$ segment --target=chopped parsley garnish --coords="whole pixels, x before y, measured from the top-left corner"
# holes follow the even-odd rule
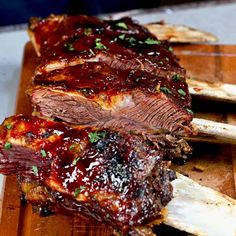
[[[5,150],[6,149],[8,149],[12,148],[12,144],[10,142],[6,142],[4,145]]]
[[[134,80],[137,82],[138,82],[143,78],[139,77]]]
[[[11,124],[7,124],[5,127],[9,130],[13,127],[12,126]]]
[[[172,76],[172,80],[176,81],[181,80],[181,76],[178,74],[176,74]]]
[[[71,150],[75,148],[76,146],[76,144],[72,144],[69,146],[69,150]]]
[[[173,52],[173,49],[170,45],[168,49],[170,52]]]
[[[80,187],[75,189],[74,194],[74,196],[76,199],[81,192],[82,191],[86,189],[86,187],[84,186],[80,186]]]
[[[120,34],[118,37],[119,39],[124,40],[125,38],[125,34]]]
[[[131,42],[131,44],[135,42],[137,40],[133,37],[129,37],[128,40],[130,44]]]
[[[186,92],[182,89],[178,89],[178,93],[183,96],[186,96]]]
[[[41,149],[40,152],[42,156],[42,157],[46,157],[47,155],[46,151],[43,149]]]
[[[92,132],[88,134],[89,140],[91,143],[94,143],[100,140],[101,139],[103,139],[105,137],[106,133],[105,131],[101,132]]]
[[[75,51],[75,49],[71,43],[65,43],[64,46],[66,49],[66,50],[71,51]]]
[[[160,87],[160,91],[161,91],[167,94],[171,94],[172,93],[169,88],[165,87]]]
[[[161,43],[160,41],[155,39],[149,38],[147,38],[144,42],[145,44],[152,45],[157,44],[157,45]]]
[[[192,110],[187,108],[186,110],[191,114],[193,114],[193,111]]]
[[[106,50],[108,48],[103,44],[101,43],[101,39],[100,38],[96,38],[95,41],[95,48],[100,50],[104,50],[102,49]]]
[[[32,170],[35,176],[38,176],[38,167],[36,166],[32,166]]]
[[[127,23],[121,22],[119,22],[115,25],[119,27],[127,30],[128,28],[126,24]]]
[[[84,35],[88,36],[91,35],[92,31],[92,29],[90,28],[85,28],[84,33]]]
[[[80,159],[80,157],[78,157],[74,159],[72,163],[73,166],[75,166],[78,162]]]

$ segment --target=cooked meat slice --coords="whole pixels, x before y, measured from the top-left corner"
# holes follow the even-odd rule
[[[143,224],[160,216],[160,211],[172,199],[172,187],[170,181],[175,178],[174,173],[167,169],[167,164],[163,159],[162,149],[157,150],[154,145],[137,135],[132,135],[116,132],[106,129],[101,130],[88,127],[84,128],[78,126],[73,128],[63,123],[55,122],[37,118],[18,115],[5,120],[1,127],[0,134],[0,172],[4,174],[17,174],[29,178],[50,190],[49,192],[61,195],[81,208],[81,214],[94,218],[99,221],[106,222],[116,228],[126,231],[130,228]]]
[[[189,112],[190,104],[190,97],[187,86],[184,78],[165,78],[160,76],[156,76],[144,71],[134,71],[113,69],[103,63],[86,63],[84,64],[53,71],[45,75],[37,75],[34,79],[34,83],[35,87],[30,91],[30,95],[32,103],[40,115],[60,119],[75,124],[87,124],[99,127],[118,128],[124,129],[128,126],[130,130],[149,130],[171,132],[174,134],[183,135],[191,134],[191,124],[192,116]]]
[[[179,66],[176,58],[171,51],[168,43],[160,41],[153,35],[143,27],[135,23],[129,18],[125,18],[115,21],[103,21],[94,17],[84,16],[69,16],[64,15],[60,16],[51,16],[45,19],[34,19],[29,26],[29,32],[31,39],[35,46],[37,53],[41,56],[39,65],[36,71],[36,75],[54,70],[87,62],[104,62],[114,68],[119,69],[123,68],[133,70],[141,69],[160,75],[172,76],[178,74],[185,77],[185,70]]]
[[[103,21],[94,17],[82,16],[51,16],[45,19],[34,19],[30,25],[30,35],[40,56],[40,65],[36,70],[34,81],[35,87],[31,92],[31,101],[40,115],[60,119],[75,124],[87,124],[99,127],[109,127],[123,129],[128,127],[132,130],[152,130],[156,132],[171,132],[178,135],[188,135],[192,133],[192,128],[190,124],[193,115],[189,113],[190,99],[186,82],[186,74],[184,69],[180,67],[175,56],[169,49],[169,45],[156,39],[152,34],[129,18],[125,18],[115,21]]]
[[[58,88],[64,91],[80,92],[89,98],[102,97],[100,96],[106,97],[106,100],[111,100],[110,96],[118,95],[122,92],[127,92],[139,90],[149,93],[151,95],[162,92],[175,101],[179,105],[184,108],[190,108],[191,102],[187,84],[184,77],[179,76],[167,77],[154,75],[145,71],[140,70],[118,69],[114,69],[102,62],[89,62],[91,63],[86,63],[75,66],[68,67],[60,70],[55,70],[49,73],[42,75],[36,75],[33,79],[34,85],[45,85],[54,88]],[[182,94],[178,91],[182,89]]]

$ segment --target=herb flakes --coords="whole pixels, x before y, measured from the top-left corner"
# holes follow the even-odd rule
[[[82,191],[86,189],[86,187],[84,186],[80,186],[80,187],[75,189],[74,193],[74,197],[77,198],[81,192]]]
[[[172,76],[172,80],[177,81],[181,80],[181,78],[180,74],[176,74]]]
[[[78,162],[80,159],[80,157],[77,157],[73,160],[72,165],[73,166],[75,166]]]
[[[178,89],[178,93],[182,96],[186,96],[186,92],[182,89]]]
[[[115,25],[126,30],[128,29],[128,28],[125,22],[119,22]]]
[[[69,150],[73,150],[76,146],[75,142],[73,145],[72,143],[69,147]]]
[[[11,124],[7,124],[5,127],[9,130],[13,127],[12,126]]]
[[[4,145],[5,150],[6,149],[8,149],[12,148],[12,144],[10,142],[6,142]]]
[[[159,45],[161,42],[160,41],[155,39],[149,38],[147,38],[144,42],[145,44],[152,45],[156,45],[154,44]]]
[[[101,44],[101,39],[100,38],[96,38],[95,41],[95,48],[101,50],[106,50],[107,48],[102,42]]]
[[[120,34],[118,37],[119,39],[124,40],[125,38],[125,34]]]
[[[46,151],[43,149],[41,149],[40,152],[42,156],[42,157],[46,157],[47,155]]]
[[[169,88],[165,87],[160,87],[160,91],[164,92],[166,94],[171,94],[172,93]]]
[[[75,51],[75,49],[72,44],[73,43],[65,43],[64,46],[67,51]]]
[[[35,176],[38,176],[38,167],[36,166],[32,166],[32,168],[31,168]]]
[[[132,45],[134,45],[134,42],[136,42],[136,39],[134,37],[130,37],[125,40],[129,40],[127,41]]]
[[[105,137],[106,133],[107,132],[104,131],[100,132],[92,132],[88,134],[89,140],[91,143],[94,143],[100,140],[101,139],[103,139]]]

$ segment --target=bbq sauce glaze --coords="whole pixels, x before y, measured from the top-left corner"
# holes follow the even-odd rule
[[[173,179],[173,174],[166,168],[166,164],[162,159],[162,155],[161,151],[157,151],[153,145],[145,141],[140,136],[126,135],[108,130],[98,130],[91,128],[73,128],[68,126],[63,123],[55,122],[34,117],[27,117],[19,115],[5,120],[0,130],[1,172],[7,174],[11,174],[19,170],[17,174],[25,175],[36,181],[40,184],[45,184],[51,187],[52,191],[57,191],[74,201],[85,204],[89,204],[87,208],[94,212],[94,218],[96,218],[96,206],[105,210],[103,211],[98,211],[101,218],[106,221],[113,221],[121,228],[123,224],[131,226],[138,225],[155,218],[159,213],[162,207],[166,205],[172,198],[172,188],[169,181]],[[23,141],[25,147],[33,150],[32,155],[28,159],[34,159],[35,164],[30,166],[31,162],[25,157],[25,151],[19,150],[19,146],[10,140]],[[19,168],[12,168],[12,164]],[[15,160],[13,154],[17,154]],[[11,168],[7,167],[11,164]]]
[[[76,58],[80,59],[79,65],[34,76],[34,80],[35,84],[50,86],[57,86],[65,91],[78,91],[83,93],[86,97],[91,98],[104,95],[108,98],[121,92],[131,91],[136,89],[140,89],[145,92],[156,94],[160,92],[164,92],[171,98],[175,99],[180,106],[189,109],[191,101],[186,82],[186,74],[184,69],[180,67],[176,58],[172,52],[171,48],[167,41],[160,41],[146,29],[133,21],[129,18],[124,18],[114,21],[103,21],[92,16],[61,16],[50,18],[50,17],[37,22],[32,28],[38,45],[40,45],[41,59],[42,64],[38,68],[43,68],[52,61],[67,63]]]
[[[165,41],[160,41],[146,29],[133,21],[128,17],[113,21],[103,21],[91,16],[80,16],[58,16],[58,18],[47,18],[39,21],[35,24],[32,24],[31,29],[34,34],[36,42],[40,47],[40,52],[42,56],[41,61],[45,64],[52,60],[65,61],[69,61],[73,58],[82,58],[87,59],[92,58],[100,54],[100,53],[113,55],[117,58],[131,60],[131,59],[140,60],[147,60],[152,64],[163,69],[175,67],[183,70],[179,65],[177,59],[173,54],[170,45]]]
[[[148,71],[136,70],[122,70],[114,69],[101,62],[100,63],[90,62],[74,66],[59,70],[55,70],[46,74],[34,76],[34,84],[37,85],[48,86],[59,90],[82,93],[86,97],[92,99],[96,97],[106,98],[108,101],[112,96],[127,92],[131,92],[136,90],[140,90],[150,95],[158,95],[158,93],[162,92],[176,99],[181,106],[188,108],[190,108],[191,102],[187,84],[184,77],[178,75],[174,75],[169,79],[146,72]]]

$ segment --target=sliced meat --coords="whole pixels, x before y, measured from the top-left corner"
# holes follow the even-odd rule
[[[133,21],[129,17],[114,21],[103,21],[94,17],[82,16],[51,16],[45,19],[35,19],[31,21],[29,32],[36,49],[41,56],[39,65],[35,72],[34,81],[35,86],[29,93],[37,114],[66,121],[75,124],[86,124],[103,127],[134,130],[170,133],[183,136],[192,134],[192,128],[190,124],[192,117],[190,106],[191,101],[187,87],[185,70],[179,66],[177,59],[171,51],[167,42],[161,42],[147,30]]]
[[[40,115],[63,120],[74,124],[93,125],[98,127],[117,128],[124,129],[129,127],[129,130],[152,130],[155,132],[172,132],[173,134],[184,135],[191,134],[191,124],[192,116],[189,112],[190,104],[190,97],[185,79],[181,77],[166,78],[160,76],[156,76],[144,71],[135,71],[114,69],[103,63],[86,63],[84,64],[66,68],[61,70],[56,70],[46,74],[35,76],[33,89],[29,92],[32,103]]]
[[[19,174],[23,180],[28,178],[30,183],[36,182],[27,194],[30,201],[47,203],[53,210],[68,208],[69,213],[71,207],[83,215],[108,224],[125,232],[132,228],[146,223],[160,216],[160,212],[163,208],[172,198],[172,187],[170,181],[174,179],[175,175],[172,171],[167,169],[167,164],[163,159],[163,153],[161,149],[157,150],[155,146],[138,135],[133,135],[116,132],[106,129],[101,130],[88,127],[84,128],[78,126],[73,128],[65,124],[46,120],[35,117],[27,117],[20,115],[6,119],[0,129],[0,172],[4,174]],[[41,190],[41,195],[34,194]],[[60,199],[65,201],[61,204]]]

